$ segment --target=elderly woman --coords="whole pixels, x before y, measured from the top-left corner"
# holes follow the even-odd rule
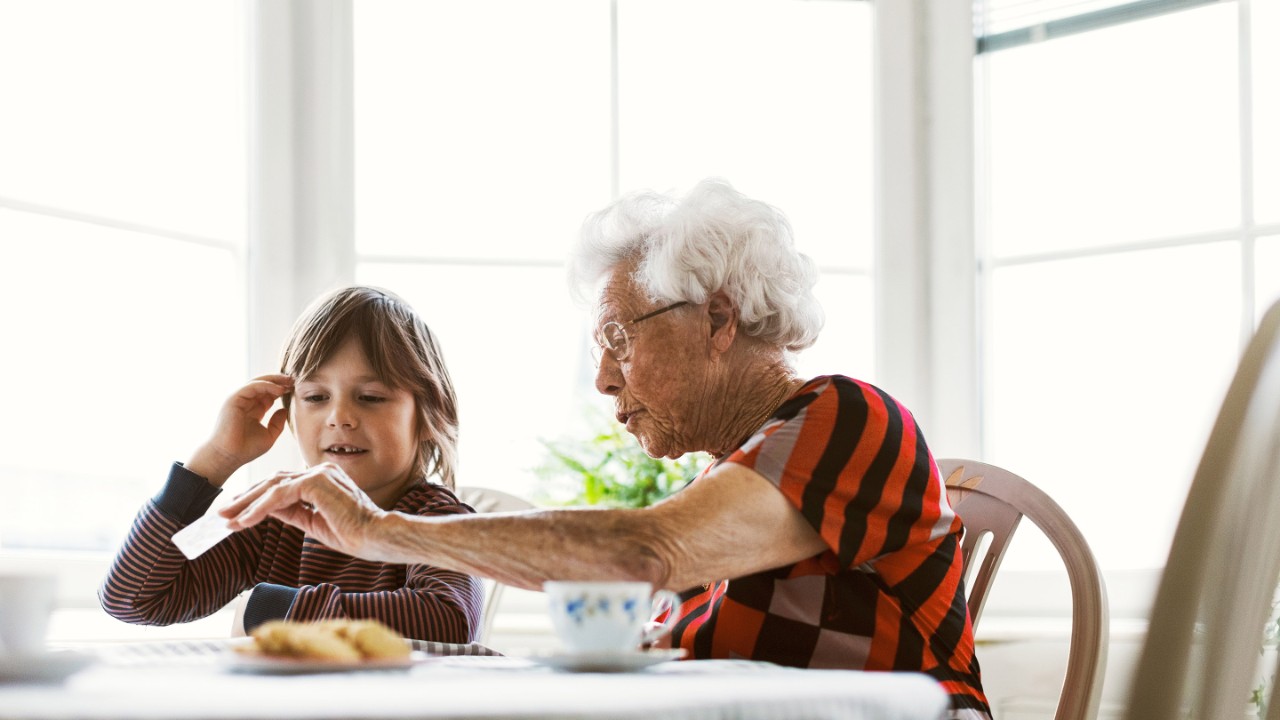
[[[536,590],[546,579],[637,579],[680,592],[684,607],[670,639],[696,657],[746,657],[799,667],[925,671],[945,685],[955,718],[988,718],[961,579],[960,522],[948,505],[943,482],[912,414],[882,390],[845,376],[796,377],[788,354],[813,344],[823,320],[811,290],[816,278],[812,262],[795,250],[788,221],[774,209],[712,179],[679,198],[644,193],[625,197],[588,220],[571,270],[577,282],[596,289],[597,390],[614,398],[617,417],[652,456],[676,457],[691,451],[707,451],[717,460],[684,490],[650,508],[537,510],[519,514],[421,517],[382,511],[333,465],[278,476],[253,487],[223,511],[234,527],[252,525],[271,515],[297,526],[332,547],[376,561],[429,564]]]

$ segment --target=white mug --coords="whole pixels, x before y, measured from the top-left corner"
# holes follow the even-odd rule
[[[552,625],[565,648],[572,652],[605,652],[636,651],[641,644],[652,643],[670,631],[679,616],[681,604],[677,594],[664,588],[655,592],[648,582],[595,582],[549,581],[542,586],[548,597]],[[662,602],[671,605],[667,618],[663,623],[646,631],[646,626]]]
[[[54,607],[56,598],[56,577],[50,574],[28,571],[0,570],[0,655],[17,656],[34,655],[43,651],[48,623]]]

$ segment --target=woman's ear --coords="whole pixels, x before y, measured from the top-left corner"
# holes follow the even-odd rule
[[[710,318],[710,336],[713,348],[722,353],[728,350],[735,338],[738,325],[738,310],[730,298],[722,291],[718,291],[712,294],[708,302],[708,314]]]

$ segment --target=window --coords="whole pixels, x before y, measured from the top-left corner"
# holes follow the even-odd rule
[[[394,289],[415,305],[439,334],[460,399],[461,446],[460,481],[493,486],[528,496],[536,491],[532,469],[544,456],[539,440],[584,433],[584,409],[612,405],[595,393],[587,345],[592,317],[570,303],[562,262],[585,214],[605,206],[618,191],[684,189],[707,175],[725,176],[741,191],[780,207],[793,222],[799,244],[824,270],[818,289],[829,317],[820,343],[797,358],[804,372],[871,373],[871,212],[870,3],[779,0],[652,0],[452,3],[364,0],[354,6],[358,280]]]
[[[322,285],[354,281],[385,285],[410,299],[439,333],[462,400],[462,480],[531,493],[540,439],[578,432],[582,407],[598,402],[586,349],[589,319],[565,289],[562,261],[583,217],[627,190],[681,188],[706,175],[720,175],[789,214],[801,247],[819,262],[829,318],[821,343],[798,358],[803,371],[871,374],[871,6],[870,2],[561,0],[422,3],[394,0],[331,4],[53,0],[0,6],[0,249],[0,299],[7,339],[0,366],[10,383],[0,430],[0,552],[60,549],[106,554],[117,546],[139,506],[158,489],[171,462],[184,459],[208,432],[226,395],[270,364],[283,338],[269,328],[289,323]],[[328,225],[320,240],[309,236],[336,206],[355,207],[353,238]],[[287,434],[269,456],[233,483],[297,460]],[[349,110],[355,132],[316,136],[312,118],[336,118]],[[345,151],[353,158],[354,183],[328,177]],[[315,90],[334,78],[352,89],[353,100]],[[327,41],[350,38],[352,59],[328,51]]]
[[[1280,236],[1273,236],[1259,239],[1255,246],[1254,271],[1254,280],[1257,300],[1255,304],[1255,322],[1259,321],[1263,312],[1272,304],[1280,300]]]
[[[1251,0],[1249,5],[1250,25],[1247,38],[1251,52],[1250,70],[1252,115],[1250,125],[1252,152],[1248,155],[1251,160],[1253,192],[1250,211],[1258,223],[1274,226],[1280,222],[1280,83],[1276,80],[1280,71],[1280,48],[1274,40],[1280,33],[1280,0]]]
[[[706,175],[724,175],[741,191],[781,208],[792,222],[799,247],[817,261],[823,274],[816,290],[829,318],[818,343],[796,359],[801,374],[842,373],[870,379],[874,376],[871,272],[873,227],[872,150],[872,5],[858,2],[628,0],[619,3],[619,188],[688,187]]]
[[[901,6],[844,0],[577,0],[454,2],[360,0],[338,27],[350,37],[353,134],[332,140],[354,157],[353,195],[354,231],[341,250],[356,260],[342,280],[386,285],[407,297],[438,331],[462,399],[462,479],[531,494],[539,438],[577,432],[582,408],[596,402],[586,348],[590,317],[569,302],[561,262],[583,216],[625,190],[683,188],[705,175],[719,175],[789,214],[801,248],[818,260],[828,323],[819,344],[797,358],[802,374],[842,371],[873,381],[917,357],[885,342],[886,327],[873,321],[877,291],[912,277],[873,278],[872,217],[885,188],[873,187],[876,48],[933,31],[880,36],[877,21]],[[1077,518],[1109,570],[1159,566],[1207,430],[1251,322],[1280,294],[1280,80],[1280,0],[1251,0],[1248,7],[1219,1],[1072,34],[1035,33],[1016,17],[990,31],[1006,38],[977,57],[978,311],[980,400],[936,414],[926,406],[948,388],[885,386],[921,413],[931,442],[980,416],[982,456],[1040,481]],[[49,0],[0,5],[0,250],[0,306],[8,335],[0,366],[12,384],[0,426],[0,548],[113,549],[138,506],[208,430],[225,395],[262,367],[251,355],[254,322],[264,314],[292,318],[311,295],[256,293],[248,262],[296,240],[245,232],[255,195],[246,127],[259,110],[245,100],[258,58],[244,40],[253,14],[287,7],[277,3]],[[1101,490],[1144,512],[1140,529],[1092,509]],[[1015,549],[1006,568],[1038,569],[1049,549]],[[928,307],[970,317],[970,305],[940,292]],[[287,268],[282,284],[317,275],[303,257]],[[949,347],[928,353],[926,370],[948,369]],[[1055,23],[1115,2],[1098,2],[1048,19]]]
[[[209,427],[224,397],[245,377],[244,210],[243,31],[241,4],[211,0],[171,3],[160,0],[51,0],[0,5],[0,184],[0,312],[4,326],[5,411],[0,418],[0,549],[48,548],[105,550],[118,544],[141,503],[156,490],[172,460],[182,460]]]
[[[1250,37],[1237,3],[1216,3],[991,51],[978,57],[980,135],[979,230],[983,276],[984,427],[986,456],[1040,483],[1076,519],[1106,571],[1162,567],[1191,478],[1243,344],[1266,303],[1280,296],[1276,268],[1275,217],[1262,208],[1274,206],[1276,161],[1274,89],[1280,82],[1275,50],[1255,40],[1275,28],[1275,2],[1254,3],[1252,54],[1242,53]],[[1053,552],[1046,542],[1013,545],[1005,569],[1041,570]]]

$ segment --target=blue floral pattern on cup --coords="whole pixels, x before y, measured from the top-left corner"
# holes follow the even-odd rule
[[[597,616],[608,616],[615,605],[614,599],[606,596],[599,596],[593,597],[585,593],[571,597],[565,599],[564,614],[578,625],[582,624],[587,618]],[[638,612],[640,605],[636,599],[631,597],[619,598],[616,604],[625,618],[627,623],[633,625],[638,621]]]
[[[552,624],[565,648],[573,652],[636,652],[643,643],[652,642],[668,631],[679,613],[679,600],[676,594],[666,590],[653,591],[649,582],[559,582],[549,581],[543,585],[547,593]],[[660,598],[672,607],[664,624],[658,628],[648,628],[647,623],[659,607],[654,603]]]

